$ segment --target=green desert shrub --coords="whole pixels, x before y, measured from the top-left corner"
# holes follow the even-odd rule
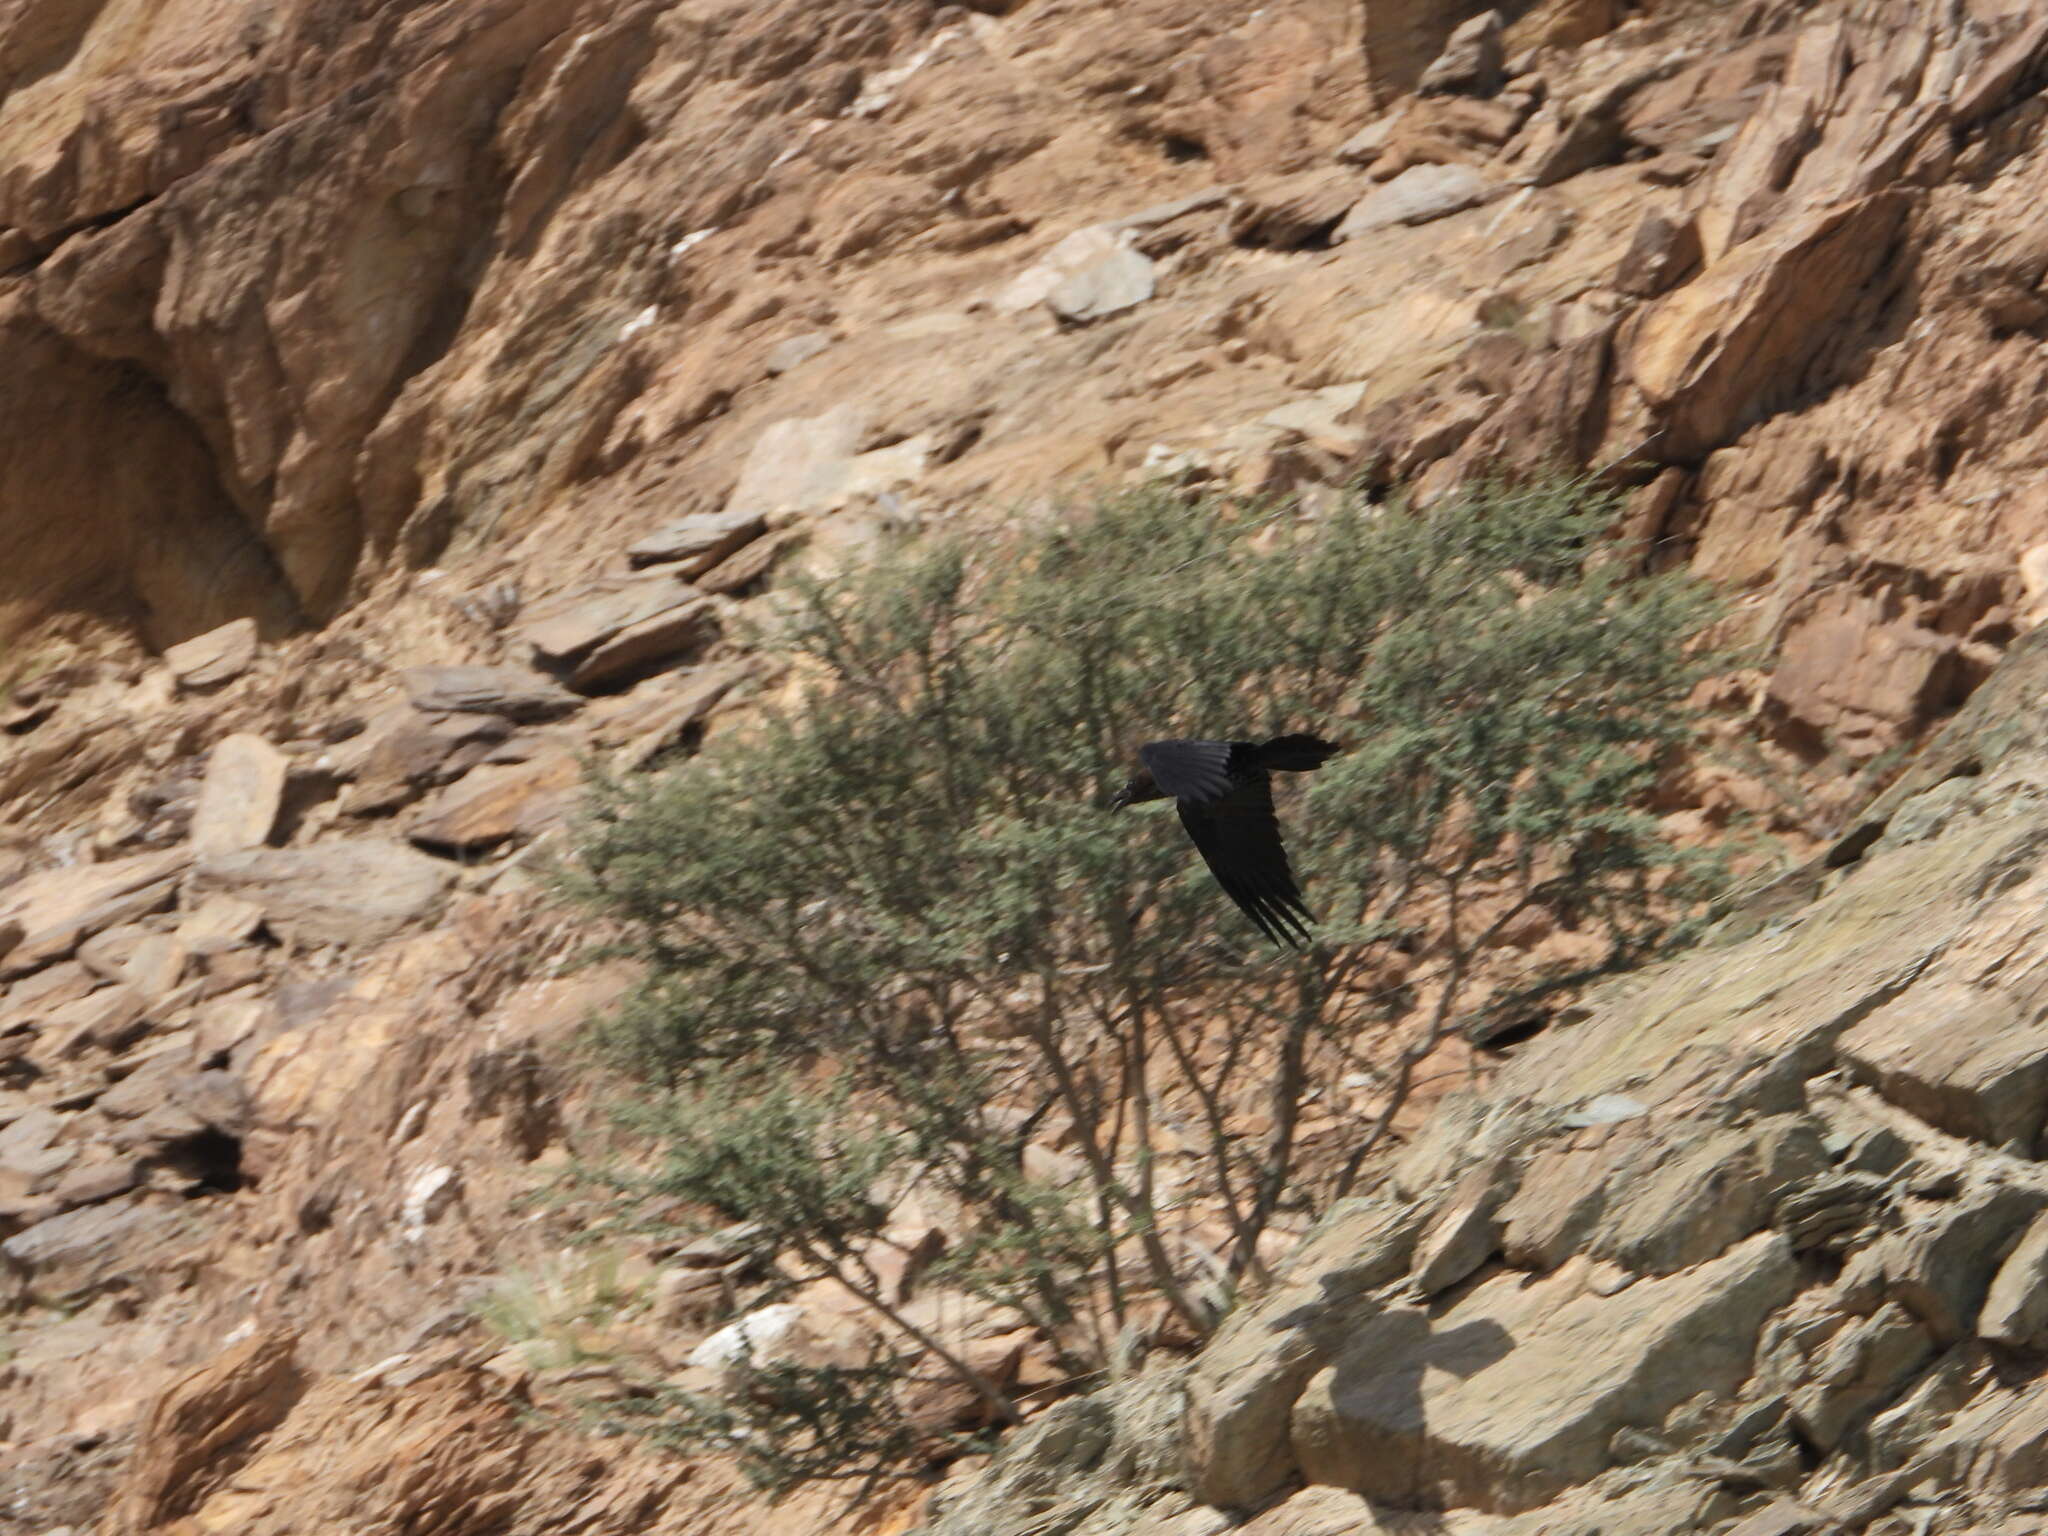
[[[1349,497],[1327,513],[1141,490],[1004,540],[957,535],[903,545],[854,578],[799,589],[776,639],[807,686],[662,778],[598,786],[569,883],[645,965],[645,985],[596,1035],[608,1062],[636,1082],[663,1161],[638,1192],[778,1227],[805,1277],[831,1276],[867,1296],[907,1349],[921,1350],[862,1262],[893,1189],[920,1179],[968,1213],[944,1262],[949,1280],[1001,1301],[1058,1338],[1077,1372],[1102,1367],[1141,1306],[1165,1306],[1196,1336],[1212,1327],[1278,1213],[1312,1214],[1345,1190],[1429,1052],[1460,1018],[1652,953],[1699,904],[1701,871],[1669,843],[1647,805],[1661,766],[1695,731],[1687,695],[1717,661],[1697,644],[1716,603],[1682,574],[1640,578],[1599,553],[1615,507],[1580,483],[1478,488],[1420,512]],[[1352,745],[1314,776],[1280,781],[1280,817],[1319,928],[1307,952],[1277,952],[1219,892],[1171,816],[1105,813],[1141,742],[1168,736],[1254,738],[1310,730]],[[1497,939],[1534,909],[1586,940],[1570,977],[1506,963]],[[1345,1147],[1310,1150],[1300,1131],[1306,1107],[1362,1080],[1376,1100]],[[1028,1170],[1024,1147],[1053,1125],[1078,1170],[1056,1182]],[[1162,1122],[1201,1149],[1164,1196],[1155,1148]],[[1217,1212],[1232,1238],[1210,1254],[1181,1238],[1190,1210]]]

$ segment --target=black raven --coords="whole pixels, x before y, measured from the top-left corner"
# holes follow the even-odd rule
[[[1311,940],[1306,923],[1312,920],[1291,871],[1274,811],[1269,773],[1273,770],[1303,772],[1314,770],[1343,748],[1311,735],[1291,733],[1264,742],[1171,740],[1148,743],[1138,748],[1142,767],[1112,799],[1111,808],[1172,797],[1183,825],[1225,893],[1276,943],[1303,947]]]

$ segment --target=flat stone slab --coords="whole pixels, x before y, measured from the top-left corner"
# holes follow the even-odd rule
[[[2017,1141],[2030,1149],[2041,1133],[2048,1108],[2048,1033],[2038,1028],[2039,1003],[2029,990],[2018,996],[1996,985],[1979,986],[1961,977],[1920,988],[1873,1011],[1845,1034],[1838,1049],[1853,1071],[1891,1101],[1944,1130],[1997,1145]]]
[[[639,717],[639,730],[618,754],[617,765],[630,770],[642,769],[655,759],[680,745],[692,727],[698,725],[732,690],[753,677],[757,663],[751,658],[702,666],[680,676],[680,688],[668,697],[652,700],[645,715]]]
[[[239,732],[220,741],[210,754],[193,816],[190,837],[195,855],[205,856],[264,846],[272,834],[281,808],[290,760],[261,736]]]
[[[1118,231],[1108,225],[1091,225],[1068,234],[1038,261],[1020,273],[993,297],[992,305],[998,313],[1019,315],[1046,301],[1051,293],[1072,275],[1113,252],[1123,244]]]
[[[2048,1216],[2039,1216],[2034,1221],[1996,1273],[1980,1313],[1977,1330],[1980,1337],[2015,1348],[2037,1349],[2048,1340]]]
[[[1757,1334],[1767,1315],[1790,1299],[1797,1283],[1796,1264],[1784,1239],[1766,1233],[1695,1269],[1666,1278],[1641,1280],[1607,1297],[1582,1288],[1575,1270],[1535,1280],[1508,1273],[1483,1282],[1439,1316],[1409,1307],[1385,1311],[1354,1332],[1332,1364],[1309,1384],[1292,1413],[1292,1443],[1303,1477],[1396,1504],[1465,1507],[1510,1514],[1538,1506],[1604,1470],[1617,1429],[1658,1426],[1673,1406],[1703,1391],[1730,1391],[1749,1374]]]
[[[1419,225],[1476,206],[1494,194],[1495,184],[1469,167],[1454,165],[1417,165],[1402,172],[1357,203],[1331,234],[1331,243],[1341,243],[1377,230],[1400,225]]]
[[[519,668],[458,665],[408,667],[400,676],[412,706],[424,712],[487,714],[521,722],[536,722],[559,718],[580,708],[584,700],[548,679]]]
[[[778,376],[789,371],[830,348],[836,339],[828,332],[807,332],[789,337],[770,350],[764,362],[765,369],[770,375]]]
[[[186,1228],[187,1212],[182,1206],[156,1203],[122,1202],[86,1206],[41,1220],[0,1244],[0,1262],[22,1282],[31,1296],[47,1304],[92,1292],[144,1267]]]
[[[750,450],[723,511],[734,517],[765,517],[775,514],[823,512],[843,503],[841,484],[869,429],[870,411],[862,402],[847,401],[817,416],[783,418],[766,426]]]
[[[336,841],[298,849],[260,849],[208,858],[195,867],[190,884],[194,896],[229,895],[251,902],[262,910],[265,923],[278,937],[300,944],[370,944],[386,939],[436,911],[454,875],[450,867],[397,842]]]
[[[464,854],[478,853],[507,842],[531,837],[564,818],[581,780],[580,764],[569,752],[554,752],[526,763],[480,766],[423,802],[408,828],[408,839],[421,846]]]
[[[605,579],[571,591],[537,608],[524,632],[539,665],[566,678],[573,688],[587,689],[647,663],[691,650],[715,633],[715,613],[705,596],[667,572],[652,572],[645,575]]]
[[[356,747],[345,774],[354,778],[341,798],[341,809],[352,815],[394,810],[425,790],[454,781],[507,740],[514,730],[513,723],[499,715],[449,712],[421,712],[402,707],[373,720]]]
[[[258,629],[254,618],[241,618],[166,649],[163,656],[181,688],[198,691],[220,686],[242,675],[254,661],[258,648]]]
[[[262,924],[263,912],[255,903],[224,895],[217,895],[206,899],[183,917],[172,937],[192,955],[213,955],[237,948],[251,941]]]
[[[628,549],[628,561],[634,568],[674,564],[676,574],[689,581],[702,573],[766,531],[765,518],[754,510],[740,509],[691,515],[661,526]]]
[[[103,930],[171,905],[177,881],[191,862],[190,852],[181,849],[33,874],[14,884],[0,900],[0,930],[18,923],[21,939],[0,953],[0,981],[22,976],[73,953],[82,941]]]

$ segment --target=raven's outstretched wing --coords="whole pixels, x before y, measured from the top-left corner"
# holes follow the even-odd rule
[[[1280,944],[1303,947],[1312,941],[1306,923],[1312,920],[1289,865],[1272,803],[1270,782],[1262,773],[1241,779],[1223,795],[1202,803],[1182,797],[1177,808],[1183,825],[1223,890],[1269,938]],[[1147,766],[1158,772],[1148,758]]]
[[[1139,757],[1161,792],[1179,800],[1213,801],[1231,790],[1232,742],[1173,739],[1148,743],[1139,748]]]

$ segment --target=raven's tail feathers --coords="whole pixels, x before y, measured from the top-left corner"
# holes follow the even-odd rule
[[[1306,772],[1318,768],[1329,758],[1345,750],[1345,746],[1308,734],[1290,734],[1269,739],[1258,748],[1258,766],[1271,770]]]

